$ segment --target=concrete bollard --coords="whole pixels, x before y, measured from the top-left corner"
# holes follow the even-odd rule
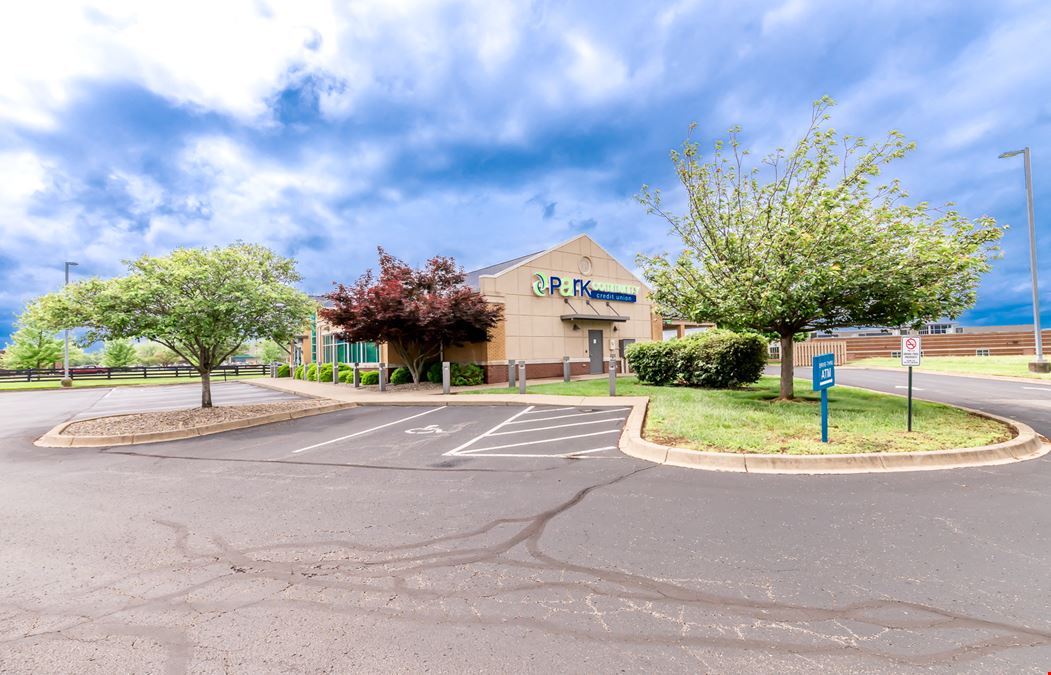
[[[451,366],[450,362],[442,362],[442,394],[449,394],[451,385]]]
[[[519,394],[525,394],[527,385],[526,378],[526,363],[523,359],[518,362],[518,376]]]
[[[508,387],[513,389],[515,386],[516,377],[515,376],[515,362],[513,359],[508,361]]]
[[[386,391],[387,375],[387,363],[379,363],[379,391],[382,392]]]
[[[360,388],[361,384],[359,365],[356,361],[353,365],[352,370],[353,386],[356,390],[356,388]]]
[[[333,384],[339,384],[339,364],[338,360],[333,363],[333,381],[332,379]]]
[[[563,360],[563,379],[566,383],[570,382],[571,378],[571,370],[570,357],[564,355]]]
[[[609,394],[612,398],[616,396],[616,383],[617,361],[615,357],[610,357],[608,362],[609,376]]]

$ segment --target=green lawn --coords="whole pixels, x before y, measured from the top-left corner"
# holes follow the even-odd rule
[[[180,377],[165,377],[127,378],[107,380],[74,380],[72,388],[76,389],[80,388],[153,385],[199,383],[201,378],[195,377],[184,376]],[[0,391],[9,390],[27,390],[58,389],[62,388],[59,381],[39,382],[26,382],[0,382]],[[257,379],[264,375],[242,375],[240,376],[227,376],[226,381]],[[212,383],[223,382],[224,378],[220,375],[212,377]]]
[[[618,394],[651,398],[644,436],[651,441],[690,449],[755,453],[818,454],[916,451],[978,446],[1009,439],[1010,433],[1003,425],[942,404],[914,401],[914,433],[905,432],[906,401],[900,397],[843,387],[830,389],[830,444],[820,443],[820,395],[810,391],[810,381],[796,380],[796,393],[802,400],[791,402],[777,402],[778,378],[766,377],[752,387],[736,390],[712,390],[642,385],[633,377],[618,378]],[[602,397],[608,394],[607,378],[528,386],[528,393]],[[506,393],[507,389],[494,389],[489,392]]]
[[[922,366],[915,369],[920,371],[947,372],[967,374],[1009,376],[1051,380],[1051,374],[1041,374],[1028,372],[1028,363],[1036,357],[1030,356],[990,356],[986,357],[972,356],[951,357],[925,356],[922,360]],[[899,358],[869,358],[851,362],[847,365],[854,366],[895,367],[901,368]]]

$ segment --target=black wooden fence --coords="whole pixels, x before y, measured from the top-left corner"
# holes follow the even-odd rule
[[[200,378],[200,374],[192,366],[177,366],[133,367],[116,368],[96,367],[70,367],[70,377],[74,380],[106,380],[156,378]],[[58,381],[63,378],[63,368],[46,368],[44,369],[0,369],[0,382],[33,382]],[[211,376],[212,380],[223,380],[229,376],[250,375],[267,375],[270,367],[266,365],[231,365],[219,367],[213,370]]]

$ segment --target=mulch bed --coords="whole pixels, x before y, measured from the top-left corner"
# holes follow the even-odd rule
[[[66,436],[106,436],[168,431],[192,428],[241,419],[259,417],[272,414],[313,408],[336,402],[324,399],[305,399],[245,405],[219,406],[207,409],[198,408],[138,413],[105,417],[75,422],[66,427],[60,434]]]

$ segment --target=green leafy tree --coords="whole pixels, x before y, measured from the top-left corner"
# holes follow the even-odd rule
[[[826,125],[832,101],[826,97],[815,103],[809,128],[791,151],[779,149],[764,159],[761,167],[745,167],[748,153],[740,148],[737,128],[731,129],[728,142],[717,141],[711,161],[703,162],[697,143],[689,139],[671,157],[687,199],[685,213],[675,214],[666,208],[660,193],[644,186],[639,197],[650,213],[665,218],[683,245],[679,255],[638,256],[661,312],[698,321],[713,321],[725,328],[750,330],[778,335],[782,356],[780,398],[792,399],[794,367],[793,336],[804,331],[859,325],[914,325],[944,317],[954,318],[973,305],[980,276],[988,270],[1003,230],[990,218],[967,219],[951,207],[933,209],[925,202],[912,203],[897,179],[876,184],[883,168],[915,147],[894,130],[878,143],[840,134]]]
[[[280,345],[276,342],[272,340],[263,340],[258,347],[258,356],[263,363],[268,364],[283,360],[288,356],[288,352]]]
[[[314,310],[315,302],[290,285],[300,280],[294,260],[280,256],[262,246],[240,243],[224,247],[178,249],[163,257],[144,256],[128,263],[128,275],[106,280],[94,278],[67,286],[63,290],[40,298],[35,309],[53,329],[78,326],[87,328],[86,343],[101,339],[144,338],[171,349],[201,374],[202,407],[212,407],[210,373],[251,339],[265,339],[290,343]]]
[[[181,360],[178,354],[168,348],[156,343],[150,342],[145,342],[136,346],[137,362],[143,365],[150,366],[170,366]]]
[[[102,356],[102,364],[107,367],[114,368],[122,368],[130,366],[138,362],[138,355],[135,348],[129,340],[125,339],[115,339],[106,341]]]
[[[12,335],[12,341],[5,346],[4,366],[13,369],[48,368],[63,359],[63,340],[56,337],[55,331],[51,329],[34,313],[27,311],[17,321],[18,330]]]

